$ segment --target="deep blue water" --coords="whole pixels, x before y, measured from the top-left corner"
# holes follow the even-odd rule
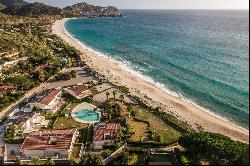
[[[212,11],[206,10],[202,11],[194,10],[126,10],[122,12],[125,17],[119,18],[76,19],[67,21],[65,26],[69,33],[82,42],[91,47],[115,59],[130,65],[135,70],[145,75],[150,77],[156,82],[163,84],[170,90],[180,93],[184,98],[189,99],[203,107],[208,109],[246,128],[249,128],[249,62],[249,11]]]

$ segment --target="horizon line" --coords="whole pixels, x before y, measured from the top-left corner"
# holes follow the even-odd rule
[[[164,8],[166,9],[158,8],[150,8],[152,9],[146,8],[117,8],[120,10],[249,10],[249,8],[231,8],[233,9],[227,8]]]

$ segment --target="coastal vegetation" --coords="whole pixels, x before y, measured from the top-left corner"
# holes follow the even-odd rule
[[[179,138],[181,134],[181,133],[173,128],[169,125],[167,124],[159,118],[154,116],[151,111],[147,108],[139,106],[129,104],[122,102],[118,100],[116,101],[112,99],[113,100],[110,99],[108,103],[105,104],[105,111],[107,114],[107,118],[112,122],[118,122],[124,126],[126,127],[129,132],[130,137],[129,137],[128,141],[133,142],[148,142],[166,144],[170,144],[176,142]]]
[[[58,73],[60,74],[56,75],[56,79],[59,80],[71,80],[72,78],[76,78],[77,76],[75,71],[70,71],[72,72]]]
[[[40,17],[36,20],[26,17],[14,17],[1,14],[4,18],[0,20],[0,29],[2,29],[0,32],[0,51],[3,55],[0,59],[3,65],[6,62],[13,63],[13,65],[6,65],[0,71],[2,75],[1,77],[0,86],[10,86],[13,90],[9,92],[1,92],[5,94],[0,96],[1,100],[0,105],[0,111],[2,110],[12,103],[19,99],[25,93],[41,83],[47,81],[52,76],[59,74],[60,78],[69,79],[76,77],[75,71],[60,75],[60,70],[70,65],[75,65],[79,60],[79,54],[73,47],[69,46],[56,36],[50,34],[49,26],[54,19],[48,16]]]
[[[192,154],[193,162],[197,164],[201,164],[203,160],[204,161],[208,161],[210,164],[214,165],[216,164],[223,165],[248,165],[249,163],[249,145],[236,141],[231,140],[229,137],[219,134],[204,132],[195,132],[193,133],[189,133],[184,135],[180,137],[179,141],[178,141],[180,145],[186,148]]]
[[[88,153],[84,154],[81,158],[80,165],[104,165],[104,161],[102,157],[93,153]]]

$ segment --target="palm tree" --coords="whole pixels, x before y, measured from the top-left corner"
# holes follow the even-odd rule
[[[108,91],[106,94],[107,98],[108,101],[109,97],[110,93]]]
[[[113,91],[114,100],[116,97],[117,92],[115,91]]]

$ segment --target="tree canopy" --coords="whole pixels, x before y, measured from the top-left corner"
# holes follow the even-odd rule
[[[180,145],[181,145],[187,148],[193,155],[193,156],[199,160],[207,160],[211,162],[213,164],[225,164],[248,165],[249,163],[248,158],[249,160],[249,145],[236,141],[231,140],[229,137],[219,134],[212,133],[206,132],[193,132],[195,133],[190,133],[182,136],[179,140]]]
[[[102,157],[93,153],[88,153],[84,154],[81,158],[80,165],[104,165],[104,161]]]

